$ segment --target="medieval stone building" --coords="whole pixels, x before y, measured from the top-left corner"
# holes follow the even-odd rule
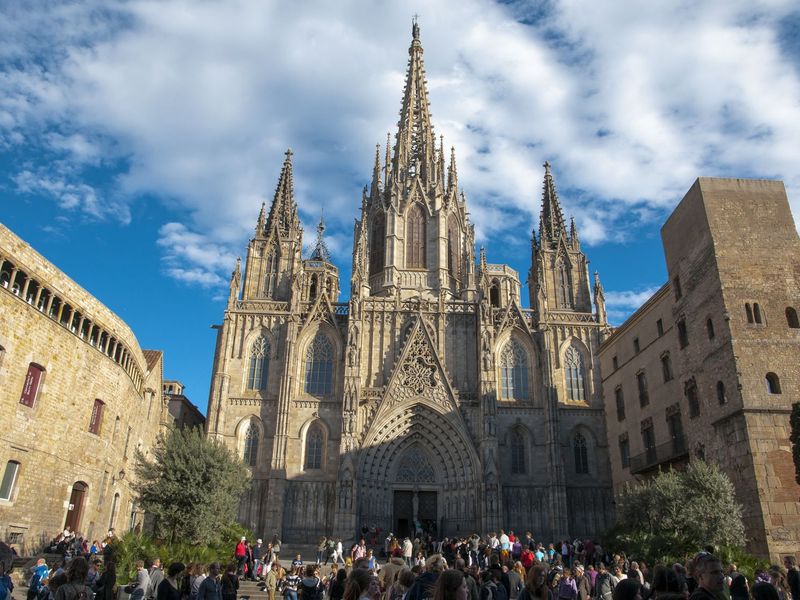
[[[278,532],[285,541],[306,542],[326,533],[351,539],[363,524],[403,535],[418,526],[441,535],[498,529],[532,530],[539,540],[598,533],[611,524],[611,481],[597,350],[607,330],[602,286],[596,274],[592,283],[574,222],[566,225],[548,163],[545,168],[539,235],[531,240],[530,309],[522,308],[520,275],[507,265],[488,263],[483,248],[477,260],[465,194],[459,187],[454,150],[446,166],[444,142],[437,143],[431,121],[418,25],[414,26],[399,124],[393,147],[376,151],[371,184],[362,194],[360,219],[355,222],[350,299],[338,304],[340,282],[320,231],[310,257],[302,257],[303,235],[293,194],[291,152],[287,152],[271,207],[260,212],[242,274],[238,263],[231,279],[229,299],[218,334],[207,418],[208,435],[234,446],[252,470],[253,484],[241,505],[240,520],[262,536]]]

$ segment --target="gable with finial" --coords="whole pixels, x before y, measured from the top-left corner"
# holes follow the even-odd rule
[[[419,401],[435,404],[438,410],[448,413],[458,413],[458,407],[449,379],[438,356],[435,343],[425,324],[422,315],[418,314],[406,337],[404,346],[398,358],[382,399],[371,422],[379,415],[387,413],[402,404],[409,404]]]
[[[313,323],[319,321],[323,321],[328,323],[338,330],[335,314],[335,311],[326,291],[323,290],[318,296],[315,302],[309,311],[304,322],[304,328]]]
[[[517,303],[513,298],[508,307],[505,311],[500,311],[495,314],[495,332],[496,338],[507,329],[518,328],[530,335],[532,334],[528,322],[527,318]]]

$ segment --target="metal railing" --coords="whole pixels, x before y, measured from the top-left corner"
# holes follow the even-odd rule
[[[631,474],[636,474],[641,473],[657,466],[680,458],[688,454],[685,437],[681,436],[672,438],[670,441],[646,449],[645,452],[641,453],[630,458],[630,470]]]

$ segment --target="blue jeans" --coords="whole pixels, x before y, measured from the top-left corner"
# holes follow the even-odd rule
[[[288,600],[298,600],[298,594],[296,590],[287,589],[285,590],[284,591],[284,597]]]

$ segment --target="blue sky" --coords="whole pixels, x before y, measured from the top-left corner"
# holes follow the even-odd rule
[[[309,244],[323,207],[328,225],[328,244],[341,271],[345,299],[349,281],[352,223],[360,204],[360,190],[370,177],[375,145],[395,131],[410,38],[410,15],[419,12],[434,127],[456,151],[459,175],[478,238],[492,262],[507,262],[525,278],[530,262],[529,232],[538,219],[544,160],[551,162],[565,213],[574,215],[592,268],[601,272],[614,322],[620,322],[666,279],[658,228],[698,175],[783,178],[796,216],[800,208],[800,11],[792,1],[642,2],[490,2],[483,0],[407,2],[303,2],[88,0],[84,2],[6,2],[0,10],[0,220],[127,321],[144,347],[165,350],[165,376],[185,381],[189,397],[205,412],[214,342],[212,324],[221,321],[228,276],[252,232],[261,202],[271,200],[286,147],[294,150],[295,190]]]

